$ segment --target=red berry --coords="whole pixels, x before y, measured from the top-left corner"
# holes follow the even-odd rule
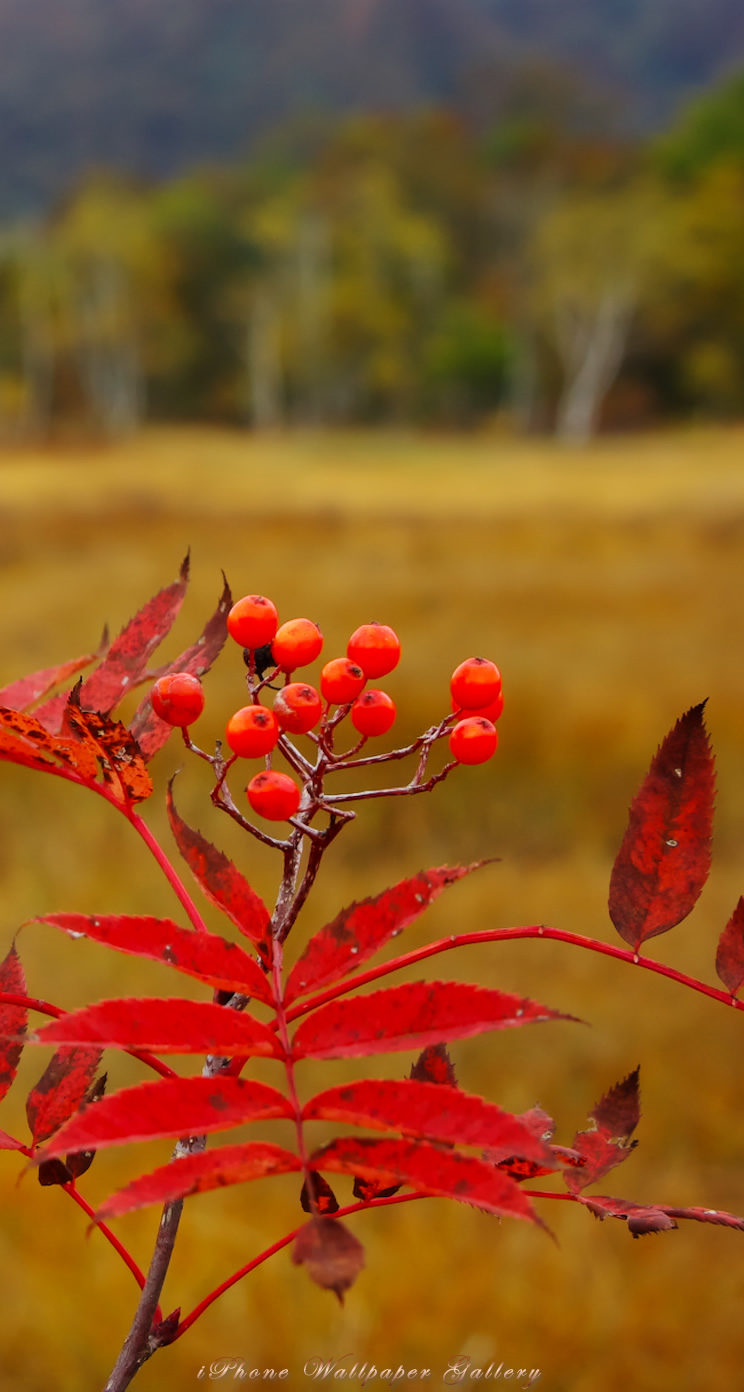
[[[272,651],[275,664],[283,670],[288,672],[312,662],[319,656],[323,646],[323,637],[317,624],[305,618],[297,618],[284,623],[277,631],[272,643]]]
[[[154,683],[151,693],[151,702],[155,714],[170,725],[181,727],[187,727],[196,720],[204,709],[205,699],[201,683],[197,677],[186,672],[168,674],[160,678]]]
[[[498,743],[498,733],[491,722],[479,716],[473,716],[460,721],[453,729],[449,738],[449,744],[452,755],[459,762],[465,764],[476,764],[488,761],[495,753]]]
[[[329,661],[321,671],[321,691],[326,701],[335,704],[346,704],[354,701],[364,688],[366,677],[363,669],[348,658],[341,657]]]
[[[388,694],[380,690],[369,689],[364,691],[355,701],[351,709],[351,721],[355,728],[364,736],[376,736],[384,734],[392,727],[396,717],[396,706]]]
[[[456,706],[471,710],[479,710],[494,701],[501,689],[501,675],[494,663],[485,658],[475,657],[462,662],[453,672],[450,685],[452,699]]]
[[[280,690],[275,699],[273,709],[281,728],[292,733],[306,733],[313,728],[321,718],[323,706],[320,696],[314,687],[301,683],[289,683]]]
[[[227,625],[229,633],[240,646],[250,649],[259,648],[271,642],[276,632],[278,620],[277,610],[271,600],[259,595],[250,595],[242,598],[233,605],[227,616]]]
[[[273,749],[279,738],[279,724],[274,712],[260,705],[250,705],[235,712],[228,722],[226,729],[227,742],[234,753],[243,757],[259,757],[268,753]]]
[[[400,641],[392,628],[382,624],[374,622],[361,626],[353,633],[347,646],[347,657],[363,669],[367,678],[376,678],[386,675],[394,669],[400,659],[401,649]]]
[[[301,795],[298,787],[290,776],[272,770],[259,773],[250,782],[246,790],[249,803],[254,811],[268,820],[286,820],[298,810]]]
[[[500,690],[497,696],[487,706],[478,708],[478,715],[494,723],[498,720],[503,712],[504,706],[504,701],[503,690]],[[452,710],[457,713],[461,712],[463,708],[453,700],[452,705]]]

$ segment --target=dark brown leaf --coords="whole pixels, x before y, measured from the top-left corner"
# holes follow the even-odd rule
[[[595,1124],[593,1129],[576,1133],[572,1147],[584,1160],[584,1166],[563,1174],[567,1186],[574,1194],[602,1177],[626,1158],[637,1143],[630,1140],[640,1117],[639,1071],[637,1067],[626,1079],[614,1086],[596,1105],[590,1115]]]
[[[304,1181],[299,1200],[304,1211],[309,1213],[313,1212],[313,1203],[317,1213],[321,1215],[329,1215],[338,1211],[339,1205],[334,1193],[327,1181],[318,1172],[314,1172]]]

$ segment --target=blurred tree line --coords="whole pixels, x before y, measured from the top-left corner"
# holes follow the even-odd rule
[[[136,428],[145,420],[196,420],[267,428],[288,425],[402,422],[460,429],[500,419],[521,430],[555,430],[567,439],[584,440],[600,428],[624,428],[682,416],[734,417],[744,412],[744,74],[689,106],[665,135],[646,142],[612,138],[598,108],[579,87],[535,69],[489,95],[474,119],[443,110],[350,119],[335,127],[291,131],[242,164],[197,170],[159,186],[142,188],[107,173],[89,177],[46,221],[0,227],[0,429],[5,439],[40,438],[69,429],[115,436]]]

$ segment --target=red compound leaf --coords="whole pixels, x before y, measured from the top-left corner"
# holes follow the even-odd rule
[[[78,1111],[85,1099],[101,1060],[102,1051],[97,1048],[64,1046],[55,1052],[40,1080],[30,1092],[26,1102],[26,1113],[34,1144],[44,1142]]]
[[[304,1265],[312,1280],[323,1289],[332,1290],[343,1305],[343,1295],[354,1282],[364,1266],[364,1249],[358,1239],[338,1220],[326,1217],[315,1217],[300,1230],[293,1243],[292,1260],[296,1265]]]
[[[275,1089],[256,1081],[230,1077],[208,1078],[200,1077],[171,1078],[145,1082],[110,1095],[71,1119],[44,1149],[43,1158],[61,1155],[70,1149],[83,1150],[171,1136],[194,1135],[221,1130],[257,1119],[292,1118],[295,1112],[287,1099]]]
[[[386,1129],[454,1144],[506,1148],[510,1154],[520,1154],[549,1165],[551,1156],[547,1146],[515,1116],[480,1098],[445,1084],[423,1083],[410,1080],[364,1080],[332,1088],[312,1098],[303,1109],[303,1119],[341,1121],[375,1129]]]
[[[195,1194],[276,1174],[300,1171],[302,1166],[297,1156],[279,1146],[267,1143],[246,1143],[216,1148],[205,1152],[188,1155],[137,1179],[105,1201],[96,1214],[97,1219],[107,1219],[151,1204],[168,1202]]]
[[[171,827],[180,852],[206,897],[227,915],[243,934],[252,940],[266,959],[269,955],[269,913],[264,903],[225,854],[211,844],[198,832],[189,827],[178,814],[173,801],[171,780],[167,793],[167,806]]]
[[[316,1010],[300,1024],[295,1034],[292,1048],[293,1058],[311,1057],[324,1058],[352,1057],[420,1047],[446,1039],[463,1038],[492,1029],[513,1027],[544,1020],[573,1018],[519,996],[466,984],[436,981],[407,983],[368,994],[330,1002]]]
[[[144,800],[151,794],[153,785],[135,741],[124,725],[96,712],[83,710],[80,704],[81,689],[78,684],[70,695],[65,711],[63,724],[89,753],[100,767],[105,785],[110,789],[117,801],[123,804],[131,804]]]
[[[14,1081],[23,1047],[22,1035],[27,1031],[28,1011],[25,1006],[5,1003],[0,998],[0,1099],[4,1097]],[[0,993],[19,996],[26,996],[26,981],[20,960],[15,947],[11,948],[0,967]]]
[[[424,872],[403,881],[377,896],[351,905],[311,938],[289,975],[285,997],[286,1004],[310,990],[346,975],[355,970],[390,939],[396,936],[422,913],[442,892],[446,887],[487,862],[478,862],[466,867],[442,867]]]
[[[578,1195],[580,1200],[600,1221],[609,1216],[627,1221],[628,1228],[635,1239],[643,1234],[678,1228],[676,1219],[689,1220],[723,1226],[744,1232],[744,1218],[725,1211],[695,1207],[679,1207],[664,1205],[643,1205],[607,1196],[593,1196],[589,1197]]]
[[[563,1174],[567,1187],[575,1194],[604,1175],[627,1158],[637,1142],[631,1141],[632,1134],[640,1118],[639,1071],[637,1067],[626,1079],[616,1085],[597,1103],[590,1116],[594,1123],[593,1130],[577,1132],[573,1142],[573,1149],[585,1159],[582,1168]]]
[[[740,897],[733,913],[722,933],[718,945],[715,962],[717,974],[731,994],[735,995],[744,981],[744,897]]]
[[[177,998],[127,998],[104,1001],[64,1015],[39,1029],[33,1041],[40,1043],[96,1044],[101,1046],[184,1054],[216,1053],[240,1056],[284,1057],[275,1033],[268,1026],[246,1014],[227,1009],[211,1002],[198,1002]]]
[[[188,553],[182,564],[178,579],[153,597],[126,625],[112,644],[103,662],[83,683],[80,696],[83,707],[108,715],[143,675],[152,654],[170,630],[182,606],[188,584],[189,570],[189,558]]]
[[[238,945],[210,932],[197,932],[181,927],[170,920],[144,916],[88,915],[71,913],[46,915],[35,920],[60,928],[75,938],[86,937],[119,951],[161,962],[219,989],[230,989],[271,1004],[273,998],[269,982],[257,962]]]
[[[610,917],[620,936],[637,951],[645,940],[672,928],[691,912],[710,870],[714,785],[714,762],[703,720],[704,702],[684,714],[661,744],[631,808],[628,827],[612,871],[609,901]]]
[[[527,1219],[542,1224],[528,1198],[514,1181],[486,1161],[421,1141],[389,1140],[343,1137],[331,1142],[314,1153],[309,1160],[311,1167],[321,1170],[355,1174],[367,1179],[404,1184],[426,1193],[470,1203],[490,1213]]]
[[[228,583],[223,576],[224,586],[217,607],[197,641],[171,662],[152,675],[162,676],[172,672],[187,672],[200,678],[209,669],[221,650],[227,638],[227,615],[232,605],[232,597]],[[173,731],[173,727],[159,718],[152,709],[149,692],[138,708],[130,725],[131,731],[137,742],[143,757],[147,762],[165,744]]]

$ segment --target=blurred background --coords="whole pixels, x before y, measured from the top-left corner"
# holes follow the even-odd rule
[[[412,737],[448,709],[448,675],[463,657],[483,653],[501,666],[506,698],[497,759],[452,778],[429,797],[370,803],[328,855],[296,942],[349,903],[425,866],[495,856],[500,861],[453,887],[406,936],[410,947],[463,928],[543,922],[613,940],[606,887],[631,800],[659,741],[683,711],[704,698],[719,769],[713,874],[690,920],[652,945],[659,958],[713,982],[716,940],[740,896],[744,789],[742,594],[744,504],[744,11],[731,0],[651,0],[619,8],[606,0],[322,0],[161,0],[0,2],[0,683],[95,648],[105,621],[113,632],[192,555],[191,591],[163,658],[183,650],[215,607],[225,571],[235,594],[269,593],[285,618],[305,614],[321,623],[330,658],[359,623],[378,618],[400,632],[404,659],[386,683],[399,708],[396,744]],[[291,1369],[294,1387],[306,1358],[341,1355],[442,1372],[454,1356],[539,1369],[549,1392],[702,1390],[739,1380],[744,1341],[736,1316],[744,1291],[742,1235],[696,1224],[634,1243],[624,1227],[546,1200],[540,1210],[559,1239],[434,1199],[354,1219],[368,1264],[342,1310],[281,1253],[219,1301],[186,1337],[142,1369],[141,1391],[190,1387],[202,1365],[224,1356]],[[557,1118],[557,1141],[568,1145],[599,1097],[640,1062],[643,1112],[638,1151],[598,1189],[637,1200],[744,1211],[739,1019],[661,979],[555,943],[529,942],[466,950],[414,975],[449,975],[523,993],[588,1020],[506,1032],[451,1046],[460,1084],[519,1112],[538,1102]],[[102,1387],[130,1321],[133,1279],[59,1190],[43,1190],[6,1155],[0,1164],[3,1386],[16,1392]],[[178,913],[167,887],[125,826],[79,791],[4,764],[0,779],[1,951],[34,914],[64,910]],[[185,1308],[301,1218],[292,1177],[190,1201],[163,1308]],[[169,974],[32,925],[17,938],[32,992],[67,1007],[121,992],[200,994]],[[229,852],[269,902],[278,867],[210,808],[202,765],[187,764],[175,738],[158,756],[148,821],[167,844],[161,790],[177,767],[180,812]],[[209,674],[198,738],[207,748],[244,697],[242,657],[233,644]],[[169,1144],[102,1152],[81,1186],[92,1203],[170,1154]],[[1,1124],[24,1138],[23,1099],[47,1060],[28,1049]],[[145,1211],[116,1228],[146,1263],[158,1218]],[[334,1062],[302,1074],[307,1095],[348,1075]],[[358,1068],[387,1078],[407,1074],[411,1059],[399,1054]],[[111,1085],[140,1080],[134,1062],[110,1059]]]

